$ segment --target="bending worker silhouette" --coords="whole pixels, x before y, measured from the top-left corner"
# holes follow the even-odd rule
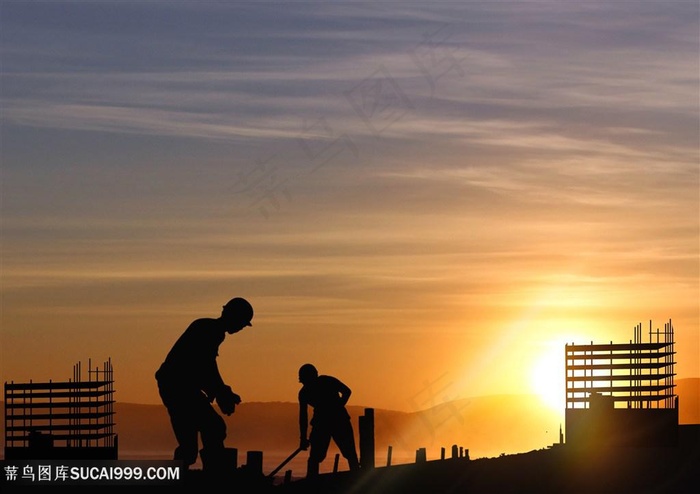
[[[354,434],[350,417],[345,406],[351,394],[351,389],[342,382],[333,376],[319,375],[317,369],[311,364],[306,363],[299,370],[299,382],[303,384],[298,395],[299,407],[300,449],[305,450],[311,448],[307,464],[307,477],[312,477],[318,474],[320,464],[326,457],[331,438],[335,442],[344,458],[348,461],[350,470],[359,470],[359,462],[355,445]],[[310,422],[312,428],[307,440],[308,416],[308,406],[313,407],[313,416]]]
[[[169,414],[172,426],[178,445],[174,453],[174,459],[183,461],[186,466],[194,464],[198,455],[198,439],[201,434],[203,468],[222,463],[225,452],[224,441],[226,435],[226,423],[211,404],[215,400],[222,413],[230,416],[242,399],[224,382],[219,372],[217,361],[219,347],[227,334],[235,334],[248,326],[252,326],[253,308],[247,300],[237,297],[225,304],[219,318],[202,318],[194,320],[175,343],[155,375],[158,385],[160,396]]]

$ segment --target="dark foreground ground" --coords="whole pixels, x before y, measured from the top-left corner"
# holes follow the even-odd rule
[[[684,436],[677,447],[651,448],[609,448],[597,451],[581,451],[565,445],[519,454],[473,460],[458,458],[364,469],[359,472],[343,472],[322,474],[315,479],[294,479],[284,482],[283,476],[271,479],[261,474],[247,471],[245,466],[232,470],[221,476],[213,476],[202,470],[186,471],[182,480],[172,485],[149,486],[148,491],[167,492],[232,492],[239,494],[513,494],[671,494],[700,493],[700,426],[684,427]],[[72,486],[71,490],[96,492],[133,490],[134,487],[105,486],[79,487]],[[0,491],[9,486],[2,485]]]
[[[700,426],[694,428],[678,447],[656,448],[620,448],[594,452],[576,451],[565,445],[526,453],[495,458],[470,460],[462,458],[376,468],[357,473],[343,472],[321,475],[315,480],[301,479],[275,485],[267,478],[247,475],[243,469],[235,474],[237,478],[229,480],[233,492],[251,494],[423,494],[548,493],[593,494],[602,493],[667,494],[700,492]],[[192,471],[184,485],[198,490],[207,484],[203,473]],[[221,481],[212,480],[212,484],[221,485]]]

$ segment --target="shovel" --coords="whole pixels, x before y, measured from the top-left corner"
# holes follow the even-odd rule
[[[294,452],[290,454],[287,458],[268,475],[268,477],[272,477],[278,472],[288,463],[298,454],[302,451],[302,448],[297,448]]]

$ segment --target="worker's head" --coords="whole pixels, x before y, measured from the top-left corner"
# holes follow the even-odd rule
[[[251,321],[254,313],[251,305],[246,299],[239,297],[235,297],[228,302],[223,307],[221,318],[227,324],[227,333],[232,334],[237,332],[248,326],[252,326]]]
[[[318,372],[314,365],[308,363],[301,366],[299,370],[299,381],[303,384],[309,383],[318,377]]]

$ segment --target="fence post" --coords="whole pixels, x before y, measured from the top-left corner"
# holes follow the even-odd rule
[[[262,475],[263,471],[263,451],[247,451],[247,459],[246,468],[250,473]]]
[[[360,447],[360,460],[361,468],[366,470],[375,468],[375,458],[374,423],[374,408],[365,408],[365,412],[364,415],[359,417]]]

